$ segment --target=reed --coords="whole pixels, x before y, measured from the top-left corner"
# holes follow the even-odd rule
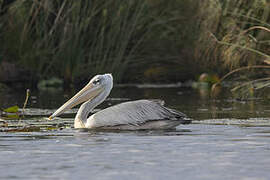
[[[241,84],[233,88],[232,92],[237,94],[241,97],[246,97],[250,95],[254,95],[255,90],[261,90],[269,87],[269,64],[268,60],[270,59],[269,49],[270,27],[270,4],[266,1],[254,0],[256,1],[248,1],[242,0],[236,1],[230,0],[224,1],[214,0],[210,0],[206,2],[201,2],[201,6],[207,6],[207,3],[211,4],[209,5],[206,11],[199,12],[201,18],[200,25],[201,33],[196,50],[196,57],[203,57],[207,69],[210,66],[206,64],[211,64],[215,67],[219,66],[220,74],[226,74],[221,78],[220,83],[225,79],[230,78],[242,82]]]
[[[251,1],[241,0],[237,1],[231,0],[224,1],[220,0],[193,1],[189,0],[173,0],[169,1],[161,0],[131,0],[127,1],[119,0],[110,1],[106,0],[94,0],[90,1],[80,0],[75,1],[63,0],[50,1],[46,0],[16,0],[10,1],[0,0],[0,41],[5,43],[0,43],[0,61],[2,59],[15,62],[30,70],[37,80],[49,78],[54,76],[63,79],[69,83],[84,81],[93,75],[108,72],[113,72],[116,81],[121,82],[127,79],[137,80],[157,76],[160,81],[175,81],[191,79],[202,72],[212,72],[222,75],[233,69],[245,66],[251,66],[263,64],[268,59],[269,41],[269,16],[270,12],[269,3],[259,0]],[[3,6],[6,2],[10,2],[7,6]]]
[[[203,57],[206,63],[215,62],[215,64],[219,64],[230,70],[243,66],[261,64],[265,58],[268,58],[267,51],[269,47],[269,41],[265,41],[265,39],[269,39],[270,35],[267,30],[270,26],[270,6],[268,2],[259,0],[251,1],[240,0],[238,1],[229,0],[225,1],[213,0],[201,2],[201,6],[205,7],[210,4],[207,9],[209,11],[200,12],[201,22],[201,33],[196,52],[197,57]]]
[[[38,79],[45,79],[52,76],[62,77],[67,82],[72,82],[75,80],[84,80],[95,74],[106,72],[112,72],[117,81],[121,81],[128,76],[143,76],[144,72],[156,66],[163,66],[176,72],[180,71],[191,72],[182,67],[190,61],[192,52],[191,51],[188,58],[183,58],[181,50],[188,52],[192,47],[192,43],[194,39],[193,31],[196,33],[195,27],[190,19],[194,17],[194,13],[188,9],[197,9],[196,3],[188,0],[181,1],[175,0],[169,2],[162,0],[155,1],[147,0],[134,0],[126,1],[118,0],[114,1],[100,0],[87,1],[83,0],[74,1],[62,0],[49,1],[45,0],[35,1],[21,0],[17,0],[8,6],[8,10],[5,15],[0,17],[5,27],[4,31],[0,32],[1,41],[5,42],[5,46],[0,45],[9,60],[16,62],[31,70]],[[165,75],[171,72],[171,70],[162,71]],[[192,36],[188,34],[192,31]]]
[[[61,0],[49,1],[44,0],[38,1],[27,1],[23,0],[14,2],[6,15],[5,24],[7,28],[2,37],[5,44],[4,50],[10,59],[14,59],[23,65],[27,67],[41,78],[46,78],[46,76],[59,75],[68,81],[72,81],[76,78],[82,75],[89,76],[99,73],[108,72],[112,72],[118,81],[122,79],[121,78],[129,61],[138,53],[137,49],[148,30],[142,29],[146,24],[150,22],[150,18],[143,18],[147,14],[145,1],[141,0],[137,1],[123,1],[119,0],[113,1],[86,1],[82,0],[76,1]],[[11,53],[15,57],[10,57]]]

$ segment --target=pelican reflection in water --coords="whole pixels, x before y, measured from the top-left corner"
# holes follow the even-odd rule
[[[91,79],[89,83],[81,90],[75,95],[52,114],[49,118],[50,119],[60,115],[67,110],[79,104],[83,103],[80,107],[76,115],[74,123],[74,128],[91,128],[114,129],[130,130],[151,129],[169,129],[174,128],[180,124],[185,124],[190,123],[190,119],[186,118],[185,114],[172,109],[167,108],[163,106],[156,102],[149,100],[139,100],[122,103],[111,107],[109,107],[94,114],[87,118],[90,112],[97,106],[103,102],[110,93],[113,86],[113,78],[111,74],[105,74],[103,75],[97,75]]]

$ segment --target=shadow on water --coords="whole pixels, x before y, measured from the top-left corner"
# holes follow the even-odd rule
[[[128,135],[145,136],[167,136],[171,135],[175,136],[182,135],[187,132],[191,132],[191,130],[187,129],[177,129],[159,130],[138,130],[134,131],[126,130],[116,130],[94,129],[96,130],[88,129],[79,129],[76,131],[80,132],[83,132],[87,134],[95,135],[104,134],[104,133],[107,134],[116,133]]]

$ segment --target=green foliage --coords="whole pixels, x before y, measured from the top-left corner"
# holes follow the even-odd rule
[[[112,72],[116,80],[120,81],[127,77],[126,72],[131,76],[130,74],[143,74],[147,67],[170,64],[169,68],[174,68],[174,72],[186,69],[180,66],[187,63],[189,58],[183,58],[180,51],[185,51],[190,52],[188,56],[191,57],[192,53],[192,43],[196,36],[190,34],[196,33],[195,26],[190,19],[194,18],[194,13],[188,9],[197,9],[196,3],[187,0],[181,1],[176,0],[170,1],[133,0],[127,1],[118,0],[114,1],[101,0],[87,1],[82,0],[74,1],[62,0],[48,1],[44,0],[38,1],[17,1],[10,6],[6,15],[0,18],[3,20],[5,27],[1,41],[6,42],[4,46],[0,46],[0,48],[3,48],[8,60],[13,61],[22,65],[37,75],[38,79],[45,79],[52,76],[64,78],[66,82],[71,82],[75,79],[86,79],[95,74],[106,72]]]
[[[106,72],[112,72],[116,81],[149,79],[153,82],[157,79],[163,81],[171,80],[176,81],[189,79],[203,72],[215,74],[221,74],[238,67],[260,64],[269,59],[269,34],[262,27],[269,29],[270,7],[269,2],[258,0],[253,1],[239,0],[208,0],[204,1],[178,0],[167,1],[163,0],[131,0],[127,1],[119,0],[95,0],[91,1],[79,0],[75,1],[63,0],[49,1],[45,0],[35,1],[23,1],[15,0],[7,7],[5,13],[0,16],[0,41],[6,43],[0,43],[0,62],[2,54],[2,59],[17,63],[29,70],[36,76],[37,80],[49,79],[55,77],[62,79],[66,82],[84,81],[94,75]]]
[[[136,52],[136,48],[140,43],[145,31],[140,29],[145,23],[142,17],[146,7],[144,1],[86,1],[82,0],[78,1],[59,0],[53,1],[43,1],[16,1],[9,10],[8,14],[9,18],[4,25],[7,27],[3,37],[5,44],[4,50],[11,60],[17,60],[21,64],[27,67],[41,78],[53,75],[59,75],[68,81],[72,81],[77,76],[87,76],[109,71],[114,73],[114,75],[120,79],[127,63]]]
[[[4,118],[9,119],[18,119],[19,117],[19,108],[16,104],[15,106],[12,106],[2,110],[4,111],[2,112],[5,112],[5,114]]]
[[[5,109],[2,111],[9,113],[17,113],[19,109],[20,108],[16,105],[17,106],[13,106]]]

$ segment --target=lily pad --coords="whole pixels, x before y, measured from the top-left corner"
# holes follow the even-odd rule
[[[17,106],[12,106],[3,110],[4,112],[11,113],[17,113],[19,111],[19,107],[16,105]]]

